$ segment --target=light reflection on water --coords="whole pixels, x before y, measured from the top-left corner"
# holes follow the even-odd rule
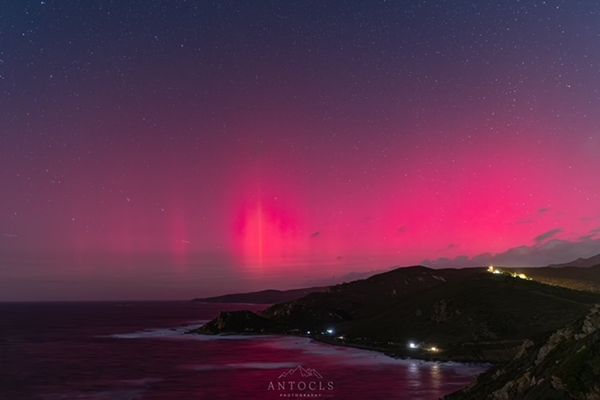
[[[198,325],[199,321],[212,318],[223,308],[235,309],[232,305],[182,303],[135,303],[127,307],[116,307],[113,303],[34,305],[2,305],[0,310],[5,317],[0,323],[0,327],[5,333],[4,362],[0,372],[5,379],[0,381],[0,393],[12,400],[115,400],[260,399],[279,398],[278,394],[267,391],[268,384],[283,372],[299,365],[317,370],[324,379],[335,384],[334,391],[323,393],[326,398],[351,400],[356,399],[436,399],[469,383],[485,366],[394,359],[377,352],[328,345],[299,337],[257,336],[227,336],[223,337],[186,335],[186,331]]]

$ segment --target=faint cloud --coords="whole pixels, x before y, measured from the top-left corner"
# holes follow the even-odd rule
[[[579,240],[591,240],[599,234],[600,234],[600,227],[599,227],[589,231],[589,233],[580,237]]]
[[[455,243],[450,243],[445,247],[439,250],[440,251],[446,251],[455,249],[459,247],[459,245]]]
[[[551,239],[546,241],[538,242],[531,246],[520,246],[509,249],[507,251],[495,254],[489,253],[484,253],[471,257],[465,255],[461,255],[454,258],[449,258],[445,257],[432,260],[424,260],[423,265],[440,268],[459,267],[479,267],[492,264],[513,267],[524,267],[543,266],[553,264],[568,262],[578,258],[585,258],[600,254],[600,239],[595,239],[585,236],[576,241],[570,241],[558,239]],[[558,233],[554,233],[550,236],[546,236],[546,238],[556,235]]]
[[[551,208],[542,207],[544,208],[539,208],[534,214],[527,216],[516,221],[515,224],[519,225],[522,224],[529,224],[533,223],[537,220],[545,215],[550,212]]]
[[[594,235],[592,234],[588,234],[590,235],[584,235],[579,237],[578,240],[580,241],[584,241],[593,239]]]
[[[550,239],[563,232],[563,228],[556,228],[543,233],[535,237],[534,239],[537,244],[544,242],[549,239]]]
[[[402,226],[397,229],[397,234],[402,234],[407,232],[407,228],[406,226]]]
[[[314,239],[315,238],[319,237],[320,235],[320,231],[317,231],[313,232],[310,236],[310,238]]]

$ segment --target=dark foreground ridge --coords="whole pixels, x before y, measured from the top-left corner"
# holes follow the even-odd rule
[[[509,399],[514,400],[539,399],[549,400],[558,399],[576,399],[587,400],[600,399],[600,306],[595,306],[585,317],[572,324],[558,330],[544,340],[537,344],[531,341],[524,342],[520,351],[513,360],[481,375],[473,385],[446,397],[446,400],[478,400],[482,399],[497,400]]]
[[[302,335],[332,343],[380,350],[394,356],[463,361],[486,361],[499,362],[511,360],[526,341],[538,342],[550,333],[585,316],[594,303],[600,302],[600,294],[578,291],[513,277],[509,274],[492,274],[482,268],[437,270],[417,266],[397,269],[361,280],[334,286],[325,292],[312,293],[299,299],[271,306],[260,315],[247,311],[225,313],[194,332],[208,334],[247,333],[269,333]]]

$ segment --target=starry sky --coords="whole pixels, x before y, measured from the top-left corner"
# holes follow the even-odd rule
[[[341,278],[350,273],[384,269],[395,265],[470,266],[495,262],[526,267],[600,253],[600,2],[590,1],[283,1],[12,1],[0,1],[0,300],[176,299],[271,287],[292,288]]]

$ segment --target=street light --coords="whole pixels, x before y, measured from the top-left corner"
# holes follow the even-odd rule
[[[408,348],[411,349],[418,349],[419,347],[420,346],[416,343],[412,341],[409,341],[408,344]]]

